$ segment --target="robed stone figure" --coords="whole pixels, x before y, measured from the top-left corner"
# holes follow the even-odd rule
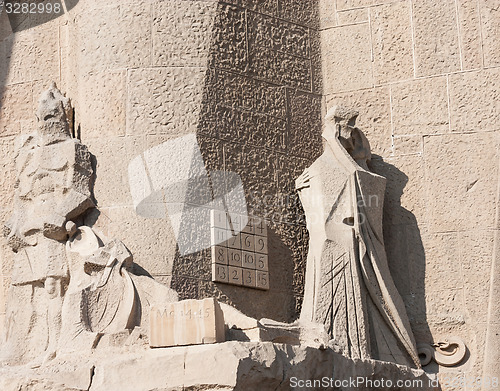
[[[354,358],[370,358],[412,366],[420,367],[414,339],[402,299],[397,290],[390,274],[383,240],[382,217],[386,179],[368,170],[367,163],[371,157],[369,142],[360,130],[352,125],[358,113],[341,107],[333,107],[327,114],[324,134],[325,146],[323,154],[297,179],[296,185],[305,213],[310,239],[306,270],[305,294],[300,318],[301,322],[323,323],[329,335],[347,356]]]

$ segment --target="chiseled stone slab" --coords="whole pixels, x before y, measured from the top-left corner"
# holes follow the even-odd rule
[[[481,31],[483,44],[484,66],[488,67],[497,66],[500,64],[500,29],[498,21],[500,16],[500,9],[496,0],[484,0],[480,2],[480,16],[482,27]]]
[[[420,0],[412,3],[413,7],[413,14],[416,68],[416,76],[426,76],[446,73],[460,70],[460,55],[456,14],[456,5],[454,0],[443,0],[438,2],[431,0]]]
[[[480,68],[482,64],[481,53],[481,39],[480,22],[479,9],[477,1],[463,0],[457,0],[458,10],[458,14],[460,33],[460,39],[462,63],[463,70]]]
[[[413,59],[410,6],[407,2],[399,2],[373,7],[371,11],[372,25],[372,34],[374,58],[374,77],[376,84],[381,84],[401,80],[409,79],[413,77]]]
[[[213,297],[201,300],[185,300],[178,302],[167,303],[162,306],[152,306],[150,313],[150,334],[149,338],[151,347],[166,347],[224,342],[225,338],[224,319],[223,313],[217,301]]]
[[[372,87],[373,85],[372,68],[372,52],[370,41],[370,28],[367,22],[362,24],[350,25],[327,30],[321,32],[321,43],[322,47],[324,87],[325,93],[329,94]],[[344,55],[349,52],[348,56]]]

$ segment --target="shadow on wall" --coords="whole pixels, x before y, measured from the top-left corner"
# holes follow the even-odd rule
[[[417,344],[421,342],[431,343],[432,336],[428,325],[425,296],[425,275],[426,261],[424,248],[422,243],[420,230],[415,216],[401,205],[401,197],[408,182],[408,176],[393,165],[384,161],[382,157],[374,155],[370,167],[373,172],[383,176],[387,179],[384,203],[384,241],[390,270],[397,288],[403,298]],[[438,365],[434,361],[425,368],[429,372],[438,372]]]
[[[265,317],[288,322],[295,320],[300,313],[308,239],[303,213],[293,182],[322,152],[321,135],[321,108],[320,83],[313,88],[312,73],[295,73],[286,61],[297,60],[286,53],[287,48],[273,46],[278,38],[272,32],[276,32],[276,24],[283,23],[283,27],[296,29],[291,33],[295,40],[304,31],[310,35],[308,28],[283,22],[274,17],[266,10],[259,12],[261,5],[245,8],[220,2],[217,6],[208,66],[204,82],[204,93],[196,137],[208,173],[216,171],[237,174],[241,179],[249,213],[268,220],[268,246],[270,290],[266,291],[211,282],[211,254],[209,249],[185,256],[177,249],[172,272],[172,288],[179,292],[181,299],[213,297],[232,305],[246,314],[256,318]],[[212,198],[220,197],[231,191],[231,183],[221,183],[210,175]],[[305,62],[311,64],[311,49],[307,40],[307,52],[302,53]],[[318,16],[318,3],[309,11]],[[290,43],[285,39],[281,43]]]

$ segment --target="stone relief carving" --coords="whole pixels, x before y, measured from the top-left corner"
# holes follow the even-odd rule
[[[324,133],[325,147],[324,152],[296,181],[296,186],[305,211],[310,240],[306,270],[304,298],[300,321],[324,324],[331,340],[343,350],[344,355],[354,358],[371,358],[419,367],[420,365],[413,335],[403,302],[394,284],[388,267],[383,238],[382,219],[385,178],[369,171],[367,164],[371,158],[370,146],[362,131],[353,126],[358,112],[340,107],[333,107],[327,113]]]
[[[419,343],[417,347],[421,363],[422,366],[426,366],[433,360],[438,364],[442,366],[451,367],[460,364],[465,357],[467,350],[465,343],[459,337],[453,336],[440,342],[429,344],[423,343]]]
[[[148,275],[135,274],[131,254],[122,242],[99,236],[90,228],[82,225],[84,213],[95,206],[91,198],[91,186],[94,174],[88,149],[71,135],[72,109],[70,101],[53,85],[40,97],[38,113],[40,124],[37,134],[21,137],[16,159],[17,175],[14,213],[4,227],[4,235],[15,254],[11,284],[8,295],[6,332],[1,357],[9,363],[28,363],[37,366],[52,359],[61,351],[81,351],[95,347],[103,334],[118,332],[147,324],[149,305],[154,302],[177,301],[177,294],[172,290],[156,282]]]

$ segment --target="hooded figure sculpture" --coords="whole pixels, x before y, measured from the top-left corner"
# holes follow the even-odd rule
[[[326,140],[324,152],[296,181],[296,186],[305,211],[310,240],[307,262],[304,300],[300,320],[304,322],[323,323],[329,335],[347,356],[354,358],[371,358],[406,365],[420,367],[414,339],[402,299],[395,286],[389,270],[384,246],[382,224],[383,203],[386,179],[369,171],[367,164],[371,157],[369,142],[363,133],[352,125],[358,113],[341,107],[332,107],[326,117],[326,126],[322,137]]]

